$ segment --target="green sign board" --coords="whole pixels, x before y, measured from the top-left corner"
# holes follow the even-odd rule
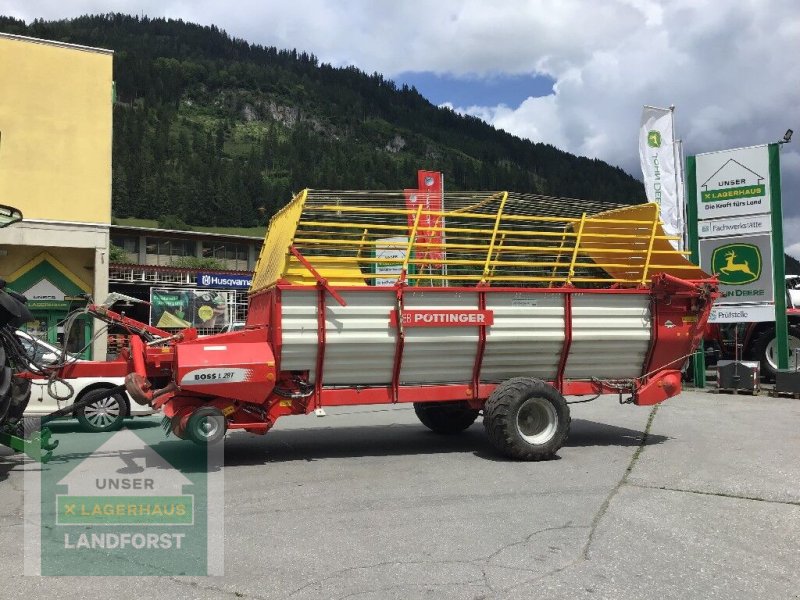
[[[687,157],[687,202],[689,242],[694,262],[719,279],[722,296],[715,304],[710,321],[730,323],[775,320],[777,340],[777,361],[780,368],[788,368],[788,353],[782,211],[780,189],[780,144],[770,144],[701,154]],[[703,385],[704,361],[699,352],[695,359],[695,372],[700,374],[696,382]]]

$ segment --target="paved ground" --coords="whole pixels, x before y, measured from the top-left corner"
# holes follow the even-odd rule
[[[489,445],[479,423],[455,439],[439,437],[422,428],[409,408],[332,410],[327,418],[299,417],[284,420],[264,438],[230,434],[226,446],[225,578],[6,578],[0,597],[97,598],[191,598],[396,599],[561,598],[568,599],[759,598],[800,598],[800,402],[788,399],[738,397],[688,392],[656,409],[617,405],[615,397],[573,407],[572,437],[557,459],[546,463],[517,463],[500,460]],[[17,458],[0,456],[0,561],[7,573],[22,573],[22,479]]]

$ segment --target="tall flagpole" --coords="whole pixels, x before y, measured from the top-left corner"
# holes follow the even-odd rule
[[[681,141],[676,138],[675,129],[675,105],[671,104],[669,108],[671,115],[671,123],[673,146],[673,160],[675,167],[674,171],[675,189],[680,203],[681,224],[681,250],[686,249],[686,233],[687,229],[686,222],[686,205],[683,170],[683,166],[679,149],[681,145]]]
[[[682,206],[683,214],[683,237],[684,243],[683,250],[689,249],[689,244],[688,233],[689,229],[688,218],[688,212],[686,191],[685,168],[685,159],[682,140],[677,140],[678,148],[678,158],[680,166],[680,189],[683,196]]]

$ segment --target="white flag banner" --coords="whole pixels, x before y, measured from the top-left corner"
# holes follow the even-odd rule
[[[648,202],[657,202],[661,208],[661,216],[666,234],[681,237],[681,241],[672,241],[673,246],[682,250],[684,231],[684,196],[680,187],[682,176],[679,163],[676,159],[677,151],[674,138],[673,110],[647,106],[643,110],[640,129],[639,152]]]

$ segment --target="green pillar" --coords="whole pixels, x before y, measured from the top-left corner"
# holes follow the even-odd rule
[[[769,145],[770,196],[772,225],[772,248],[774,287],[775,321],[777,352],[778,369],[788,369],[789,352],[788,347],[788,327],[786,309],[785,261],[784,250],[780,167],[780,144],[774,143]]]
[[[695,265],[700,266],[698,230],[697,195],[696,168],[696,156],[688,156],[686,160],[686,183],[687,221],[690,258]],[[692,359],[694,378],[694,383],[697,388],[704,388],[706,383],[704,344],[702,340]]]

